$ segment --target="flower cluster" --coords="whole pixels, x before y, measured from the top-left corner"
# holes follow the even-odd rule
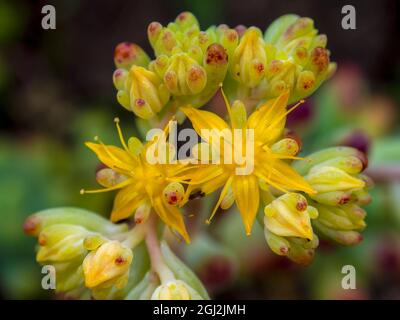
[[[148,26],[148,38],[155,52],[153,61],[137,44],[123,42],[115,50],[116,71],[112,74],[118,102],[159,132],[145,142],[136,137],[124,138],[118,119],[114,119],[121,146],[107,145],[98,138],[85,144],[97,155],[103,166],[96,174],[96,180],[104,188],[97,190],[81,190],[82,194],[117,190],[109,221],[86,210],[71,208],[50,209],[30,216],[24,226],[26,233],[38,237],[37,262],[55,266],[57,290],[82,298],[89,296],[99,299],[209,299],[208,294],[193,272],[172,252],[163,238],[163,225],[167,226],[179,237],[190,243],[190,237],[181,208],[187,205],[194,198],[221,191],[207,222],[221,209],[228,210],[234,204],[241,216],[245,234],[251,235],[254,221],[258,221],[264,229],[266,241],[273,252],[304,265],[311,263],[321,235],[344,245],[357,244],[361,239],[360,231],[365,227],[365,211],[360,207],[371,201],[367,191],[373,182],[361,173],[367,165],[366,157],[354,148],[337,147],[322,150],[305,157],[299,156],[301,141],[285,129],[287,115],[296,108],[334,72],[335,64],[330,62],[326,36],[318,34],[311,19],[287,14],[273,22],[264,34],[256,27],[232,29],[225,25],[213,26],[202,32],[196,17],[185,11],[165,27],[155,21]],[[177,147],[170,143],[170,124],[174,117],[179,120],[188,119],[202,141],[192,145],[190,156],[177,162]],[[220,90],[223,96],[227,111],[226,119],[201,108]]]

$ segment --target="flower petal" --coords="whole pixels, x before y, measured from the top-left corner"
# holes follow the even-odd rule
[[[226,133],[226,138],[231,140],[231,132],[230,128],[226,122],[221,118],[215,114],[211,112],[197,109],[190,107],[181,107],[180,110],[189,118],[192,123],[193,127],[199,136],[200,135],[206,142],[210,142],[210,137],[204,136],[201,131],[202,129],[213,130],[217,131],[213,134],[211,131],[211,136],[221,137],[221,135]]]
[[[145,199],[146,198],[145,194],[137,192],[136,185],[131,185],[124,188],[118,192],[114,200],[113,208],[111,214],[111,221],[115,222],[120,220],[125,219],[132,215],[134,212]]]
[[[235,199],[236,204],[240,212],[245,228],[246,234],[250,235],[253,223],[259,207],[259,193],[258,182],[256,176],[252,175],[246,175],[241,176],[235,176],[233,182],[233,192]]]
[[[131,171],[137,164],[133,157],[129,153],[123,149],[114,146],[108,145],[98,144],[100,143],[85,142],[86,146],[92,150],[97,156],[102,163],[118,172],[126,173],[126,171]]]
[[[281,135],[285,125],[286,119],[286,108],[289,96],[289,91],[286,91],[278,97],[268,101],[250,115],[247,125],[249,129],[255,129],[255,137],[256,141],[260,141],[264,144],[267,143],[271,143],[277,140]]]
[[[167,225],[178,232],[184,239],[188,243],[190,243],[190,238],[187,232],[185,224],[183,219],[182,214],[177,207],[166,204],[161,197],[157,197],[152,200],[153,207],[156,212],[162,220]]]

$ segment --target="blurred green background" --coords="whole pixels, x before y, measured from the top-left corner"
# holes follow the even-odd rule
[[[121,41],[134,41],[151,53],[146,37],[147,24],[155,20],[165,24],[182,11],[189,10],[196,14],[203,28],[218,23],[255,25],[263,29],[279,15],[293,13],[313,18],[319,31],[328,35],[328,47],[339,67],[336,75],[307,100],[306,105],[291,114],[287,125],[303,137],[303,149],[307,152],[338,144],[352,145],[368,153],[370,158],[369,174],[376,180],[372,204],[368,206],[367,228],[364,233],[364,241],[356,247],[345,248],[322,242],[312,265],[306,268],[297,266],[285,259],[274,255],[268,249],[260,228],[249,238],[244,238],[238,214],[220,215],[210,227],[194,223],[190,227],[195,235],[191,248],[177,247],[178,252],[204,281],[214,298],[305,299],[400,299],[400,143],[399,108],[400,96],[399,1],[385,0],[372,2],[352,1],[357,13],[357,30],[343,30],[340,23],[343,1],[224,0],[172,1],[83,0],[57,1],[13,1],[1,0],[0,8],[0,297],[8,299],[36,299],[54,297],[51,292],[42,290],[40,267],[35,263],[34,252],[35,240],[22,234],[22,225],[26,216],[38,210],[54,206],[79,206],[107,215],[112,204],[112,194],[80,196],[79,189],[95,185],[94,173],[98,163],[94,155],[82,144],[97,135],[107,142],[118,142],[112,119],[119,115],[127,133],[135,133],[133,116],[117,104],[112,80],[114,47]],[[51,3],[57,8],[57,30],[42,30],[41,25],[41,7]],[[355,265],[357,272],[357,290],[341,289],[342,265]]]

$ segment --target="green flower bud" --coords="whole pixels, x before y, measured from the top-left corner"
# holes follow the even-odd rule
[[[84,239],[90,232],[86,229],[80,226],[64,224],[59,224],[55,225],[52,225],[45,228],[41,231],[38,238],[39,248],[36,257],[37,262],[52,261],[56,261],[56,262],[72,260],[85,254],[86,250],[83,246]]]
[[[231,108],[231,118],[232,126],[235,128],[239,128],[241,129],[245,127],[247,122],[247,114],[245,106],[243,102],[239,100],[235,100]]]
[[[322,82],[329,78],[335,70],[335,64],[330,62],[329,52],[326,48],[328,38],[324,35],[318,35],[318,31],[314,27],[313,20],[293,15],[284,15],[274,21],[266,31],[264,37],[266,44],[265,46],[268,58],[269,64],[266,68],[266,77],[265,82],[260,89],[264,98],[272,98],[279,94],[282,90],[289,89],[291,93],[288,103],[292,103],[310,95],[320,86]]]
[[[349,174],[344,171],[332,166],[315,167],[304,177],[306,181],[310,184],[313,189],[320,193],[336,191],[347,191],[353,189],[362,189],[365,185],[364,181],[353,176]]]
[[[114,85],[117,90],[124,90],[125,88],[125,83],[128,76],[128,71],[124,69],[116,69],[113,74],[113,81]]]
[[[107,234],[114,234],[126,231],[128,228],[126,224],[115,224],[95,213],[82,209],[70,207],[61,207],[41,211],[30,216],[25,220],[24,227],[24,232],[29,235],[38,236],[43,229],[52,225],[63,224],[78,225],[91,231]]]
[[[142,66],[145,67],[150,63],[150,59],[143,49],[139,46],[133,43],[124,42],[117,45],[115,49],[114,56],[114,60],[116,67],[122,69],[129,70],[132,65]]]
[[[330,206],[318,204],[316,206],[319,213],[318,222],[331,229],[348,231],[346,230],[362,230],[366,225],[364,221],[364,215],[359,211],[355,208],[351,206],[339,206],[341,207],[334,206]],[[358,209],[362,210],[361,208]]]
[[[119,90],[117,97],[119,101],[123,106],[132,111],[138,116],[145,119],[152,118],[165,106],[169,99],[169,92],[157,74],[142,67],[136,66],[132,66],[125,84],[125,91]],[[127,100],[127,95],[129,95],[129,104]]]
[[[332,229],[326,226],[322,223],[317,220],[313,221],[313,226],[318,233],[326,238],[347,246],[349,245],[353,245],[357,244],[363,240],[363,239],[362,235],[358,232],[353,230],[347,231]]]
[[[274,153],[284,155],[293,156],[297,155],[300,150],[300,147],[296,140],[289,138],[285,138],[280,140],[271,146],[271,151]]]
[[[232,77],[236,80],[240,82],[241,85],[248,87],[253,88],[259,84],[264,76],[264,72],[267,64],[267,58],[265,50],[265,44],[261,32],[258,28],[252,27],[247,29],[241,38],[238,45],[234,51],[230,68]]]
[[[169,91],[175,96],[188,95],[190,94],[193,95],[200,93],[204,88],[206,84],[207,80],[207,75],[203,67],[200,66],[196,61],[191,58],[185,53],[179,53],[181,54],[176,54],[171,57],[169,66],[164,75],[164,82]]]
[[[356,157],[361,161],[363,165],[363,169],[367,167],[368,162],[366,156],[361,152],[354,148],[350,147],[334,147],[330,148],[327,148],[313,153],[307,156],[302,160],[293,162],[293,166],[296,171],[302,175],[306,175],[310,170],[312,168],[317,165],[327,161],[331,161],[338,158],[342,160],[348,157]]]

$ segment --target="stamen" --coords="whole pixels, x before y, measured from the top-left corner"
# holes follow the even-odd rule
[[[120,141],[124,149],[129,153],[129,149],[127,145],[123,136],[122,131],[119,124],[120,120],[118,117],[115,117],[114,120],[118,133]]]
[[[222,83],[220,83],[220,87],[221,93],[223,97],[225,103],[229,116],[229,117],[232,122],[232,118],[231,107],[228,99],[224,92]]]
[[[230,186],[231,186],[234,176],[235,175],[231,175],[227,181],[221,192],[220,196],[216,205],[214,208],[212,213],[210,217],[206,220],[206,224],[210,224],[212,219],[214,216],[221,203],[228,191]]]
[[[299,106],[305,102],[305,100],[301,99],[303,100],[301,100],[295,105],[288,110],[282,115],[278,118],[271,124],[270,123],[270,127],[274,126],[278,123],[290,113]]]
[[[92,190],[88,190],[82,189],[80,190],[80,194],[90,194],[106,192],[119,189],[124,187],[132,183],[132,179],[128,179],[114,186],[102,189]]]

